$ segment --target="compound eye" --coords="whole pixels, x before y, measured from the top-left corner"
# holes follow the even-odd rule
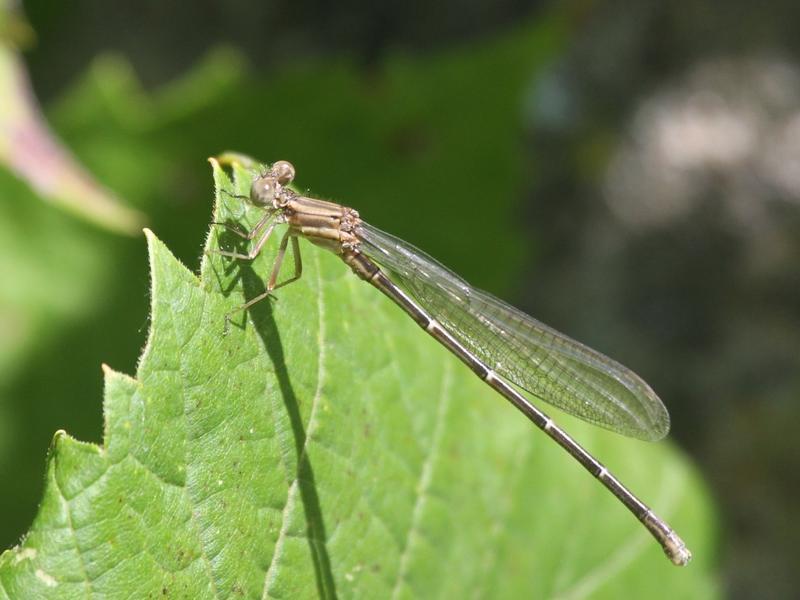
[[[250,198],[253,204],[259,206],[273,206],[278,190],[278,182],[276,178],[272,176],[264,176],[258,178],[253,182],[251,187]]]
[[[275,162],[272,166],[272,172],[275,176],[280,184],[285,185],[291,182],[295,176],[295,168],[290,162],[282,160]]]

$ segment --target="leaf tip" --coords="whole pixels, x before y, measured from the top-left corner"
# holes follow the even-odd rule
[[[53,434],[48,452],[48,455],[52,456],[55,453],[62,448],[65,441],[71,440],[71,436],[63,429],[59,429]]]
[[[53,445],[60,442],[62,438],[69,437],[69,434],[64,429],[60,429],[55,432],[51,442]]]
[[[233,167],[240,167],[246,169],[253,169],[258,167],[260,163],[251,157],[242,153],[231,151],[226,151],[219,154],[215,159],[221,165]]]
[[[129,383],[138,384],[138,382],[135,378],[114,369],[106,363],[101,363],[101,369],[107,384],[119,381],[125,383]]]

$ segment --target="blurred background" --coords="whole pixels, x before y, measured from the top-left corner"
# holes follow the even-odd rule
[[[11,547],[28,527],[40,498],[46,449],[55,430],[63,428],[82,440],[101,441],[102,362],[132,375],[147,331],[148,275],[142,226],[149,225],[188,267],[196,269],[212,205],[212,183],[206,157],[234,149],[267,161],[289,159],[298,167],[298,185],[357,208],[370,222],[423,248],[469,280],[635,369],[661,394],[673,417],[672,438],[701,470],[719,510],[719,577],[730,598],[779,598],[796,596],[800,513],[800,454],[792,440],[800,420],[800,119],[800,4],[783,0],[761,2],[690,0],[681,3],[493,0],[329,4],[305,1],[194,3],[80,0],[68,3],[0,0],[0,482],[0,547]]]

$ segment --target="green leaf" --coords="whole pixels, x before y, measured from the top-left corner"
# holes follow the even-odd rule
[[[224,335],[224,315],[263,290],[278,239],[274,239],[251,264],[214,256],[203,260],[199,278],[182,266],[152,233],[147,232],[152,281],[152,324],[135,380],[106,368],[104,445],[98,448],[57,432],[49,456],[44,497],[33,526],[21,544],[0,556],[0,598],[303,597],[714,597],[716,587],[710,573],[712,538],[710,506],[694,472],[668,445],[630,441],[564,417],[559,420],[685,536],[698,559],[686,569],[672,567],[645,531],[598,483],[377,292],[353,276],[337,258],[302,241],[304,277],[235,317],[229,333]],[[252,227],[259,215],[234,196],[247,193],[252,173],[235,166],[235,184],[214,164],[218,206],[215,219]],[[242,239],[214,226],[206,247],[242,247]]]

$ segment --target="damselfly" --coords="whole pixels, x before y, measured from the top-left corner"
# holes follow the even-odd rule
[[[338,255],[362,279],[374,286],[404,310],[417,324],[466,364],[477,376],[498,392],[578,461],[633,513],[655,538],[675,565],[685,565],[692,556],[679,536],[599,462],[509,383],[582,419],[625,435],[652,441],[664,437],[669,429],[669,416],[661,400],[639,376],[617,362],[560,333],[485,292],[474,288],[429,256],[409,244],[362,221],[357,211],[341,205],[300,195],[287,187],[295,177],[295,168],[284,160],[259,173],[253,181],[248,200],[265,213],[249,233],[228,227],[254,244],[247,254],[216,249],[218,254],[236,259],[251,260],[257,256],[278,225],[287,223],[265,290],[233,312],[244,310],[273,293],[276,289],[298,279],[303,271],[298,238],[303,238]],[[277,281],[290,243],[294,262],[294,275],[281,283]]]

